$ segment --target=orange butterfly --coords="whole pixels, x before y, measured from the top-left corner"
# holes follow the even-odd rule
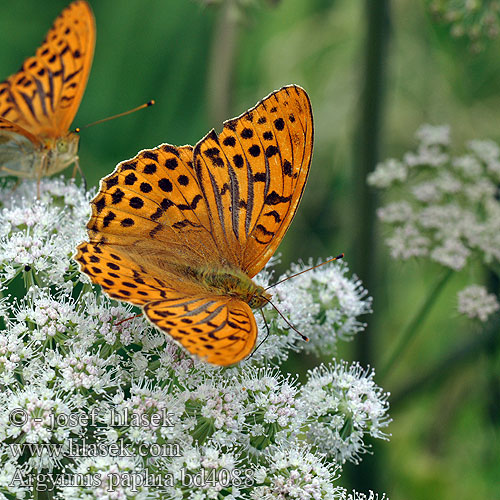
[[[69,127],[77,111],[84,92],[92,63],[95,41],[95,26],[94,17],[88,3],[82,0],[75,0],[56,19],[42,44],[37,50],[35,56],[25,60],[20,71],[12,75],[0,84],[0,175],[15,175],[19,177],[40,179],[43,175],[51,175],[74,163],[78,168],[78,134],[69,131]]]
[[[101,181],[100,191],[92,202],[92,216],[87,226],[90,241],[80,244],[75,258],[86,273],[112,297],[141,306],[151,322],[181,344],[190,352],[215,365],[228,365],[238,362],[251,352],[256,342],[257,328],[252,310],[268,304],[270,295],[250,279],[263,268],[278,246],[290,224],[302,195],[310,167],[313,143],[313,119],[309,98],[302,88],[291,85],[274,92],[239,117],[225,122],[221,134],[211,130],[195,147],[164,144],[150,150],[143,150],[133,159],[120,163],[112,174]]]

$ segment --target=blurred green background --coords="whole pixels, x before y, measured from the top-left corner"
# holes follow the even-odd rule
[[[97,23],[97,42],[93,66],[83,100],[73,126],[81,126],[155,98],[155,107],[81,132],[80,161],[89,185],[94,186],[121,161],[160,143],[194,144],[212,128],[220,131],[222,120],[239,114],[278,87],[296,82],[310,94],[315,117],[315,149],[310,178],[300,209],[281,247],[281,272],[299,258],[324,258],[345,251],[351,270],[362,278],[374,298],[374,314],[365,318],[370,328],[354,342],[340,347],[339,356],[378,367],[436,281],[440,269],[425,262],[400,263],[389,259],[383,244],[384,230],[374,223],[375,194],[365,186],[365,175],[379,158],[400,157],[415,145],[413,134],[421,123],[451,123],[454,143],[459,150],[464,141],[474,138],[500,139],[500,42],[488,40],[478,53],[466,40],[451,38],[449,25],[435,23],[424,0],[381,1],[321,0],[241,1],[237,10],[234,2],[204,2],[192,0],[90,0]],[[498,346],[472,346],[466,355],[432,371],[458,345],[476,336],[475,327],[457,316],[455,292],[471,280],[472,272],[465,272],[449,281],[420,333],[386,376],[375,381],[393,393],[391,441],[375,444],[372,455],[365,455],[361,466],[347,465],[343,485],[386,493],[393,499],[500,499],[500,395]],[[16,71],[25,57],[32,55],[56,16],[69,2],[61,0],[26,0],[0,3],[0,79]],[[288,362],[287,369],[300,373],[319,361],[299,355]],[[435,376],[420,380],[428,371]]]

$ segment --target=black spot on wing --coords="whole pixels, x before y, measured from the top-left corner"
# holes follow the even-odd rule
[[[274,191],[273,191],[267,195],[265,200],[265,204],[268,205],[276,205],[282,203],[286,203],[290,201],[292,196],[288,196],[284,197],[279,195],[279,194]]]
[[[137,162],[129,162],[121,165],[121,170],[136,170],[137,166]]]
[[[181,210],[195,210],[199,202],[203,199],[201,195],[197,194],[193,199],[191,203],[187,204],[179,204],[178,203],[177,208]]]
[[[234,136],[228,136],[223,140],[223,144],[226,146],[234,147],[236,143],[236,140]]]
[[[120,203],[125,195],[125,193],[119,188],[118,188],[112,193],[111,198],[112,196],[112,204],[116,204]]]
[[[230,120],[224,123],[225,128],[226,127],[230,130],[234,132],[236,129],[237,124],[237,120]]]
[[[104,196],[103,196],[94,202],[94,206],[96,207],[97,213],[100,213],[106,205],[106,202]]]
[[[118,183],[118,176],[114,176],[106,180],[105,181],[107,189],[109,189],[112,187],[116,186]]]
[[[253,130],[250,128],[245,128],[241,131],[240,136],[244,139],[249,139],[253,137]]]
[[[137,180],[137,176],[132,172],[125,177],[125,185],[133,185]]]
[[[158,161],[158,154],[151,151],[145,151],[142,155],[143,158],[152,159],[150,160]]]
[[[112,221],[116,218],[116,214],[112,212],[109,212],[103,219],[103,227],[108,227]]]
[[[248,150],[251,156],[256,157],[258,157],[260,154],[261,150],[259,145],[255,144],[253,144]]]
[[[157,169],[156,165],[153,163],[151,163],[144,166],[143,173],[148,174],[150,175],[155,173]]]
[[[179,157],[179,153],[177,149],[177,148],[174,147],[169,145],[163,145],[162,148],[165,152],[174,154],[175,156]]]
[[[284,129],[285,125],[284,120],[280,117],[274,121],[274,126],[275,126],[277,130],[281,131]]]
[[[267,230],[265,226],[261,224],[258,224],[255,228],[258,234],[255,235],[255,239],[261,244],[269,244],[269,243],[273,238],[275,234],[273,231],[271,231]]]
[[[270,211],[263,214],[265,216],[270,216],[274,217],[276,223],[280,223],[282,219],[278,212],[274,210]]]
[[[178,162],[177,158],[168,158],[167,160],[166,158],[165,164],[164,164],[167,169],[171,170],[175,170],[178,166]]]

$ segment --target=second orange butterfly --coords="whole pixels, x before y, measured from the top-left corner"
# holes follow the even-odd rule
[[[78,135],[68,130],[76,114],[84,92],[92,63],[95,43],[95,23],[93,14],[88,3],[82,0],[77,0],[72,3],[58,16],[35,55],[25,60],[20,71],[12,75],[0,84],[0,175],[14,175],[19,177],[39,179],[43,176],[52,174],[62,170],[72,164],[78,165]]]

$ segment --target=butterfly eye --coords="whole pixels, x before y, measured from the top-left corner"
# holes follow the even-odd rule
[[[261,302],[254,294],[248,302],[249,306],[254,309],[259,308],[261,304]]]
[[[68,142],[65,140],[61,140],[63,139],[57,141],[57,149],[59,153],[66,153],[68,150]]]

